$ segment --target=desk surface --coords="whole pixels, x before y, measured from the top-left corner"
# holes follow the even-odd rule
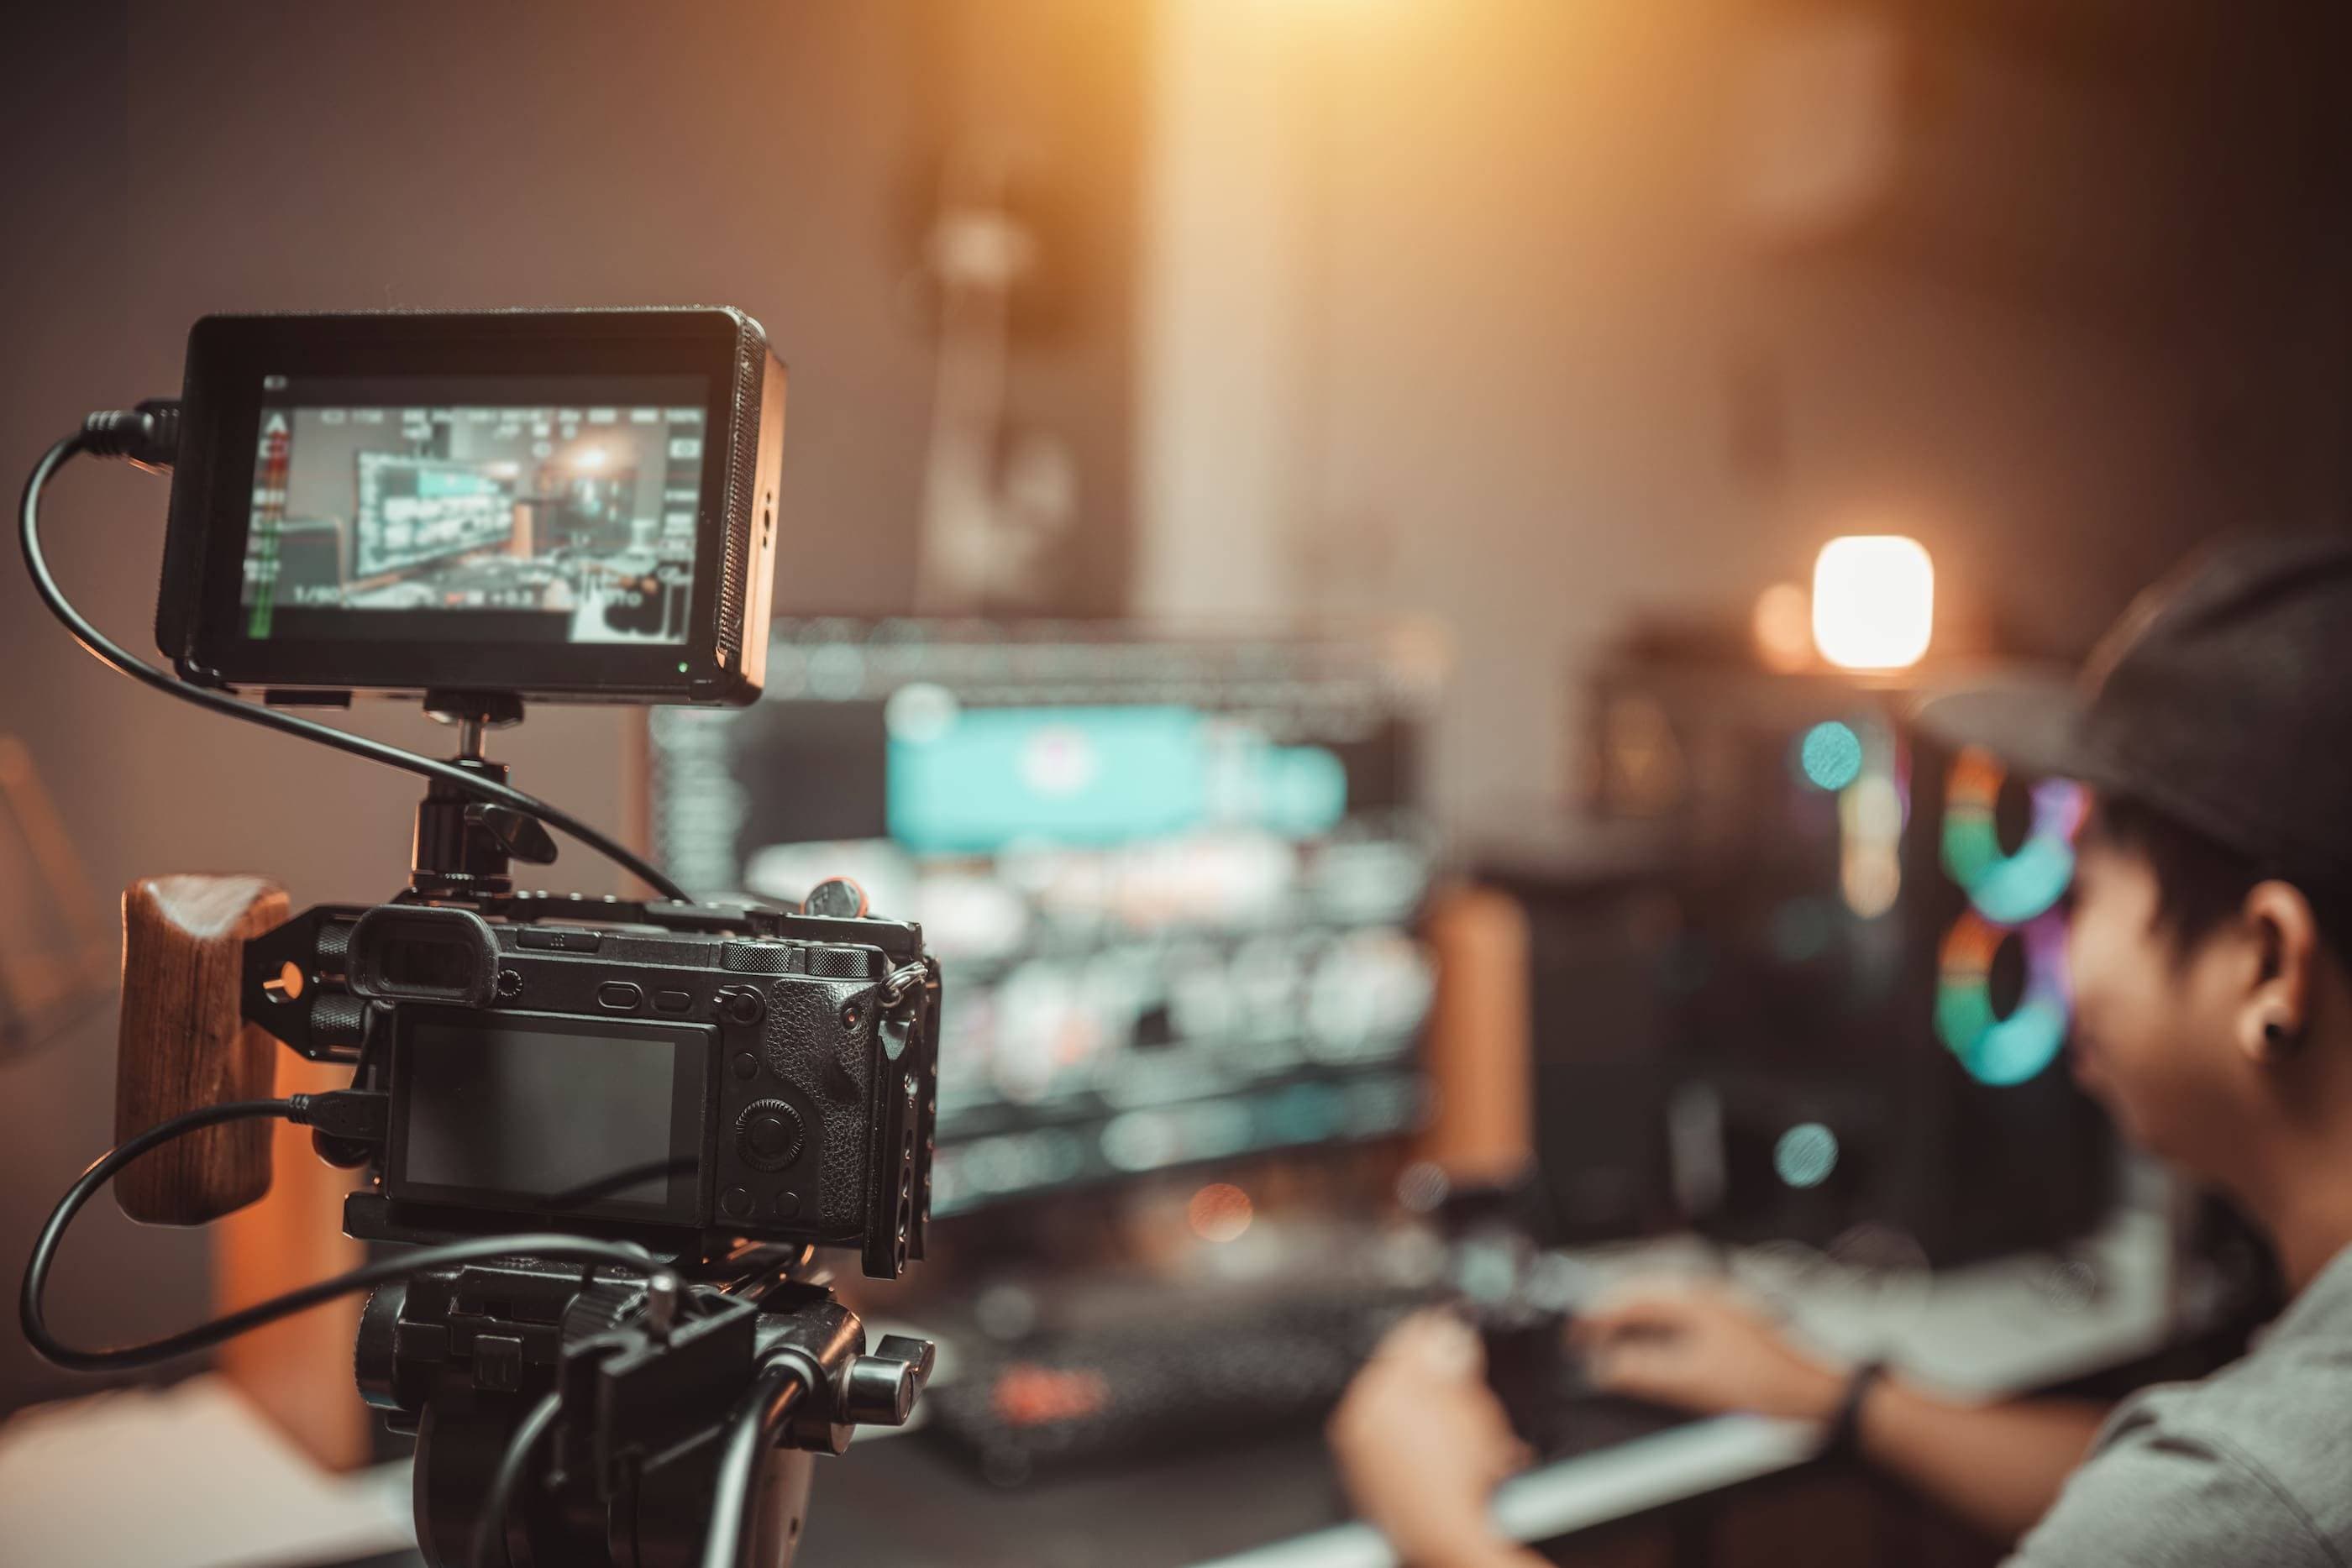
[[[1093,1568],[1106,1561],[1105,1542],[1118,1542],[1121,1568],[1380,1568],[1394,1562],[1378,1533],[1350,1520],[1318,1436],[1297,1432],[1150,1465],[1001,1490],[981,1480],[969,1465],[918,1438],[860,1441],[844,1459],[821,1466],[802,1561],[824,1568]],[[1496,1497],[1496,1518],[1516,1539],[1544,1541],[1750,1480],[1800,1464],[1815,1453],[1820,1435],[1805,1424],[1730,1416],[1661,1432],[1542,1468],[1507,1483]]]
[[[1062,1478],[1004,1490],[981,1479],[973,1467],[917,1435],[859,1440],[842,1459],[819,1463],[801,1561],[820,1568],[1097,1568],[1106,1562],[1105,1542],[1117,1541],[1121,1568],[1171,1568],[1312,1533],[1349,1519],[1318,1434],[1301,1430],[1149,1465]]]
[[[928,1444],[897,1436],[861,1445],[822,1477],[804,1561],[825,1564],[1076,1564],[1100,1561],[1105,1540],[1120,1541],[1119,1562],[1150,1568],[1391,1568],[1395,1560],[1378,1533],[1349,1521],[1318,1438],[1303,1434],[1105,1475],[999,1491]],[[2072,1297],[2048,1259],[2005,1260],[1927,1278],[1842,1269],[1796,1249],[1773,1249],[1734,1260],[1733,1276],[1781,1306],[1797,1333],[1841,1354],[1877,1356],[1954,1392],[1992,1397],[2058,1383],[2135,1360],[2161,1346],[2169,1327],[2168,1250],[2159,1213],[2124,1209],[2071,1256],[2097,1280],[2096,1291]],[[1817,1453],[1822,1434],[1810,1425],[1734,1416],[1693,1424],[1549,1464],[1506,1483],[1494,1500],[1496,1522],[1516,1540],[1548,1541],[1791,1469]],[[1583,1258],[1601,1289],[1615,1276],[1711,1269],[1712,1253],[1668,1242]]]
[[[1794,1468],[1818,1453],[1822,1433],[1809,1424],[1730,1415],[1645,1437],[1538,1469],[1503,1484],[1494,1499],[1493,1516],[1507,1537],[1525,1542],[1550,1541]],[[1197,1568],[1394,1568],[1397,1560],[1377,1531],[1351,1521],[1208,1561]]]
[[[1349,1522],[1317,1434],[1300,1431],[1142,1467],[1002,1490],[913,1434],[862,1439],[840,1460],[821,1462],[803,1562],[826,1568],[870,1564],[1054,1567],[1106,1562],[1105,1542],[1118,1542],[1116,1561],[1139,1568],[1375,1568],[1393,1562],[1376,1533]],[[0,1434],[0,1538],[55,1568],[139,1562],[145,1568],[339,1562],[395,1547],[406,1533],[404,1466],[344,1480],[317,1476],[219,1380],[200,1378],[170,1390],[119,1393],[16,1416]],[[1786,1252],[1735,1260],[1734,1275],[1781,1302],[1798,1331],[1840,1352],[1876,1354],[1953,1389],[1992,1396],[2053,1383],[2136,1360],[2162,1345],[2170,1322],[2163,1222],[2146,1213],[2126,1213],[2077,1255],[2095,1264],[2100,1286],[2080,1301],[2053,1296],[2044,1264],[2025,1260],[1906,1282],[1824,1268]],[[1548,1540],[1791,1468],[1813,1453],[1819,1434],[1803,1426],[1735,1416],[1688,1426],[1552,1464],[1507,1483],[1496,1499],[1496,1521],[1517,1540]],[[1653,1247],[1591,1260],[1599,1276],[1673,1266],[1676,1255]],[[123,1510],[116,1498],[124,1473],[142,1475],[140,1508]]]

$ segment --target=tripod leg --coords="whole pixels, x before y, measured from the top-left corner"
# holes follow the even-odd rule
[[[444,1390],[425,1406],[419,1425],[414,1458],[413,1507],[420,1551],[431,1568],[466,1568],[474,1525],[483,1500],[483,1495],[513,1423],[487,1419],[464,1391]]]
[[[457,1376],[445,1380],[425,1402],[419,1425],[415,1458],[414,1510],[420,1551],[432,1568],[469,1568],[473,1536],[496,1470],[531,1400],[522,1396],[478,1394]],[[560,1491],[548,1490],[544,1477],[549,1457],[543,1441],[522,1484],[509,1501],[502,1568],[557,1568],[626,1561],[613,1552],[606,1510],[584,1476]]]
[[[614,1501],[614,1520],[628,1522],[625,1545],[617,1542],[609,1560],[614,1568],[701,1568],[712,1511],[714,1462],[719,1444],[714,1439],[693,1452],[642,1470],[631,1497]],[[814,1455],[798,1449],[774,1448],[761,1459],[746,1511],[737,1568],[785,1568],[793,1562],[804,1526]]]
[[[794,1560],[806,1518],[815,1455],[799,1449],[781,1448],[770,1452],[759,1476],[759,1493],[753,1503],[748,1568],[788,1568]]]

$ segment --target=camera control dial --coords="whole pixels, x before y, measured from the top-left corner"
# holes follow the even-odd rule
[[[747,1105],[736,1119],[736,1138],[739,1153],[748,1165],[763,1171],[777,1171],[791,1165],[801,1150],[805,1131],[800,1115],[789,1103],[777,1099],[766,1099]]]

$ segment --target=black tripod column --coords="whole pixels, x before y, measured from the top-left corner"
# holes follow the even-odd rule
[[[481,803],[447,782],[434,779],[417,809],[412,858],[411,889],[419,895],[435,898],[501,895],[512,891],[509,850],[481,817]],[[492,781],[504,783],[509,770],[505,765],[478,758],[457,758],[455,764]]]

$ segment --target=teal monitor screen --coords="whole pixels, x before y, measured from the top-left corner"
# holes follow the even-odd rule
[[[1098,846],[1171,839],[1221,824],[1245,824],[1293,841],[1331,834],[1347,820],[1348,780],[1345,762],[1327,745],[1282,745],[1203,708],[1168,704],[978,708],[889,727],[886,764],[887,836],[917,854],[992,853],[1026,839]]]

